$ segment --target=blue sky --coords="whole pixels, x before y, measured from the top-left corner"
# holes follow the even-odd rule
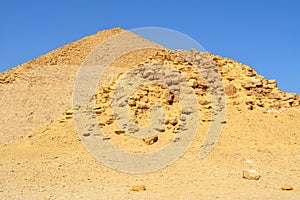
[[[162,27],[172,29],[184,33],[197,41],[207,50],[215,54],[234,59],[251,66],[260,74],[269,79],[277,79],[280,89],[300,94],[300,41],[299,37],[300,25],[300,1],[256,1],[224,0],[196,1],[157,0],[135,1],[131,0],[121,1],[66,0],[37,1],[29,0],[24,1],[2,0],[0,4],[0,23],[1,27],[0,36],[0,72],[37,57],[70,42],[74,41],[103,29],[118,27],[129,29],[141,27]]]

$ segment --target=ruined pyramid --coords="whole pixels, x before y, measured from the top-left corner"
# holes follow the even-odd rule
[[[150,107],[156,104],[162,104],[167,116],[162,126],[154,136],[141,139],[133,138],[118,126],[111,105],[113,94],[121,77],[132,69],[160,65],[166,65],[182,74],[196,95],[200,113],[199,126],[193,142],[186,153],[168,167],[155,172],[143,174],[130,174],[116,171],[100,163],[91,155],[82,142],[89,134],[80,135],[73,119],[77,108],[72,107],[72,96],[77,75],[87,56],[102,42],[125,31],[119,28],[105,30],[66,45],[28,62],[0,74],[0,106],[1,110],[0,123],[0,199],[121,199],[146,199],[150,198],[161,199],[169,198],[176,199],[185,198],[189,199],[210,198],[233,199],[275,199],[296,199],[300,197],[299,169],[300,161],[300,95],[283,92],[277,87],[276,80],[267,80],[251,67],[233,60],[205,52],[201,54],[211,58],[217,68],[223,83],[226,103],[226,114],[221,135],[215,147],[204,160],[197,157],[207,131],[213,121],[213,104],[206,77],[194,70],[194,64],[181,55],[187,52],[151,48],[134,51],[124,55],[113,62],[105,73],[106,80],[98,86],[97,92],[92,98],[98,126],[102,129],[111,143],[118,147],[134,153],[145,153],[154,152],[171,142],[176,141],[176,136],[182,129],[185,119],[180,111],[180,99],[166,88],[159,85],[146,85],[139,88],[130,97],[128,102],[129,114],[134,122],[143,126],[150,123]],[[256,169],[261,177],[256,181],[244,179],[241,172],[246,169]],[[144,186],[140,192],[132,191],[132,186]],[[148,77],[151,72],[144,70],[136,73]],[[289,191],[282,190],[284,187],[293,189]],[[147,44],[152,42],[143,40]]]

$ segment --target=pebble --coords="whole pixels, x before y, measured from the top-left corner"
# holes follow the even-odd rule
[[[288,191],[294,190],[293,189],[293,187],[289,185],[285,185],[281,187],[281,190]]]
[[[257,171],[253,169],[248,169],[250,170],[243,170],[243,178],[249,180],[259,180],[260,176],[258,172]]]
[[[147,145],[151,145],[157,142],[158,140],[158,136],[153,136],[155,137],[146,138],[148,139],[143,139],[143,140]]]
[[[126,132],[122,130],[116,130],[115,132],[117,135],[124,134]]]
[[[146,186],[142,185],[135,185],[131,187],[131,190],[134,191],[145,191],[146,190]]]

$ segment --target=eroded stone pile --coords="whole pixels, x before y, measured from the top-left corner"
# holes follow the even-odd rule
[[[166,117],[161,128],[157,130],[157,134],[153,137],[144,139],[143,142],[147,144],[153,144],[168,134],[172,136],[163,139],[171,142],[176,140],[175,134],[183,129],[185,124],[185,114],[189,114],[187,110],[182,110],[178,93],[180,91],[179,84],[185,80],[197,98],[201,122],[206,123],[211,122],[213,113],[212,106],[212,95],[217,97],[220,100],[222,96],[226,96],[226,101],[227,105],[233,105],[239,110],[246,109],[251,110],[258,109],[262,109],[262,112],[271,112],[275,110],[279,111],[287,108],[299,106],[300,99],[298,95],[283,92],[277,88],[276,80],[267,80],[262,76],[258,75],[252,68],[227,58],[223,58],[207,53],[200,53],[192,50],[191,52],[183,51],[162,50],[158,52],[153,56],[136,66],[132,66],[132,69],[138,69],[130,75],[132,82],[128,85],[133,85],[135,80],[142,78],[154,81],[159,78],[162,71],[150,69],[152,67],[160,68],[166,66],[182,75],[181,79],[174,76],[167,77],[164,81],[167,84],[145,84],[145,82],[131,92],[128,99],[118,104],[118,106],[127,106],[130,118],[137,124],[141,126],[149,125],[150,121],[150,109],[155,105],[159,105],[163,107]],[[100,85],[94,99],[95,103],[94,110],[98,117],[99,125],[100,128],[108,128],[109,132],[119,135],[125,135],[125,131],[114,123],[116,119],[121,117],[112,111],[112,107],[114,96],[119,82],[124,83],[123,77],[129,74],[124,73],[119,75],[116,79],[109,84]],[[210,91],[211,87],[218,82],[217,78],[213,76],[211,71],[202,70],[211,66],[216,68],[209,68],[220,73],[225,91],[217,87]],[[195,66],[197,62],[202,64],[201,70],[197,70]],[[217,101],[220,110],[224,109],[221,103]],[[66,115],[70,118],[70,110]],[[191,59],[187,55],[193,55]],[[125,95],[120,95],[121,99]]]
[[[258,75],[254,70],[254,69],[250,67],[233,60],[214,55],[211,55],[218,66],[219,71],[222,76],[225,87],[226,94],[228,103],[232,103],[234,105],[239,109],[245,106],[249,109],[252,110],[256,108],[262,108],[266,111],[271,110],[278,110],[293,107],[298,107],[300,104],[300,99],[299,95],[295,94],[289,93],[284,92],[277,88],[277,84],[276,80],[267,80],[262,76]]]

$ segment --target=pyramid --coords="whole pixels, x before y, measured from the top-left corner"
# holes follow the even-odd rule
[[[76,198],[91,199],[167,199],[178,199],[182,198],[195,199],[203,198],[240,199],[267,198],[296,199],[300,197],[299,189],[300,121],[300,97],[296,94],[287,93],[277,88],[276,80],[267,80],[251,67],[230,59],[204,52],[203,54],[210,57],[215,64],[222,79],[226,102],[226,114],[221,135],[213,150],[203,160],[197,157],[206,134],[213,121],[213,104],[205,77],[193,69],[193,64],[182,56],[186,52],[163,49],[150,49],[135,51],[125,55],[114,61],[106,72],[107,82],[98,85],[97,91],[92,99],[98,126],[104,131],[107,140],[118,147],[134,153],[149,153],[154,152],[175,141],[185,119],[181,116],[178,96],[159,85],[147,85],[139,87],[131,96],[128,102],[129,114],[134,122],[141,125],[147,125],[150,121],[150,107],[155,104],[161,104],[166,111],[166,118],[161,129],[153,136],[141,139],[133,138],[128,135],[119,127],[113,114],[111,104],[117,84],[127,72],[133,69],[161,65],[166,65],[182,74],[197,97],[200,112],[199,125],[195,138],[185,154],[168,166],[152,173],[130,174],[114,170],[98,162],[85,147],[83,141],[88,135],[81,135],[76,128],[75,112],[76,108],[72,107],[72,96],[76,77],[86,58],[99,43],[125,31],[119,28],[105,30],[66,45],[38,58],[0,74],[1,109],[0,124],[1,153],[0,160],[0,199],[44,199],[72,199]],[[243,170],[254,169],[259,173],[259,180],[248,180],[243,177]],[[293,188],[284,192],[283,188]]]

